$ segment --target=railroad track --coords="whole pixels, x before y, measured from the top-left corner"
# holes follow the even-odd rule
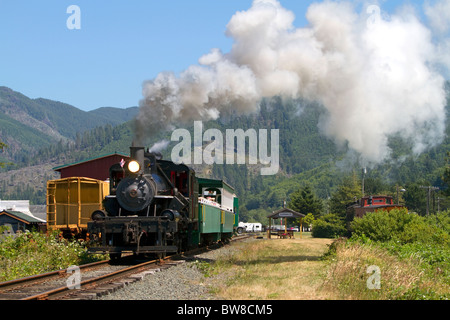
[[[129,284],[140,280],[145,276],[184,262],[183,257],[197,254],[206,251],[221,247],[221,245],[213,245],[213,246],[195,249],[188,252],[167,257],[161,260],[151,260],[140,262],[136,260],[127,260],[125,257],[119,264],[113,264],[108,260],[77,266],[74,274],[74,268],[63,269],[56,271],[0,283],[0,300],[58,300],[69,299],[80,300],[93,299],[97,297],[120,289]],[[243,240],[253,235],[245,235],[233,238],[232,241]],[[78,272],[80,282],[73,282],[77,272]]]

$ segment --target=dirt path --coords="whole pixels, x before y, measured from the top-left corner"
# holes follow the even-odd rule
[[[235,299],[249,300],[264,299],[303,300],[334,299],[333,294],[322,289],[326,274],[327,263],[319,258],[328,250],[328,246],[334,240],[313,238],[309,235],[304,235],[300,240],[298,235],[295,239],[265,239],[236,244],[234,252],[218,259],[213,266],[213,272],[217,275],[206,279],[206,284],[211,286],[219,298],[237,300]]]

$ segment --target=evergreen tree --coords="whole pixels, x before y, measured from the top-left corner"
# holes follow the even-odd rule
[[[444,173],[443,180],[449,187],[448,189],[447,187],[446,194],[448,196],[450,196],[450,152],[448,152],[447,155],[446,164]]]
[[[8,145],[7,145],[0,140],[0,153],[1,151],[2,153],[3,149],[8,148]],[[5,162],[1,162],[0,160],[0,168],[3,168],[4,166],[12,164],[11,162],[7,163]]]
[[[7,145],[1,141],[0,142],[0,151],[3,151],[4,148],[7,148]],[[7,163],[0,162],[0,168],[4,167],[6,164]]]
[[[420,185],[427,185],[429,184],[424,182],[423,184],[418,183],[408,184],[406,187],[406,191],[403,196],[405,201],[405,205],[409,211],[416,212],[421,215],[425,215],[426,213],[427,197],[426,190],[420,187]]]
[[[349,204],[353,203],[362,196],[361,185],[355,173],[350,176],[346,177],[342,183],[338,187],[337,191],[331,195],[330,204],[331,213],[335,213],[344,218],[346,214],[346,209]]]
[[[299,189],[295,192],[291,194],[291,200],[288,206],[291,209],[306,215],[310,213],[316,218],[320,216],[323,205],[320,199],[317,198],[308,185],[304,187]]]

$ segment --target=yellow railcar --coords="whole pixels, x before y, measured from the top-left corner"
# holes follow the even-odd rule
[[[56,180],[49,180],[47,183],[47,226],[48,230],[57,230],[61,231],[64,237],[86,238],[87,224],[91,219],[92,212],[103,209],[103,200],[109,193],[109,182],[83,177],[72,177]]]

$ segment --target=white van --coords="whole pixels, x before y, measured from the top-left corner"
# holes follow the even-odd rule
[[[238,234],[242,234],[244,232],[261,232],[262,230],[262,224],[260,223],[249,223],[239,222],[238,229],[237,227],[237,232]]]

